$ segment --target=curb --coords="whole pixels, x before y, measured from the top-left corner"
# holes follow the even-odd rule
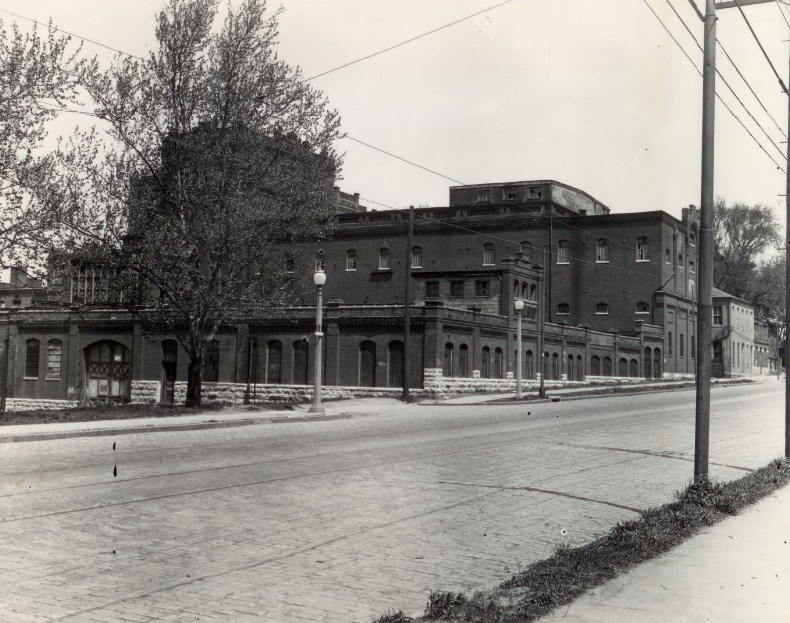
[[[277,417],[239,420],[217,421],[210,421],[191,424],[149,425],[132,428],[82,430],[4,435],[0,434],[0,444],[6,443],[57,440],[69,438],[109,436],[166,432],[189,431],[219,428],[227,428],[268,424],[278,424],[294,422],[328,421],[353,418],[351,414],[344,413],[335,415],[315,416]]]

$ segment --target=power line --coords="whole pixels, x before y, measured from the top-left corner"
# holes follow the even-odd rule
[[[398,43],[394,45],[349,62],[334,68],[312,76],[303,80],[303,82],[307,82],[366,60],[403,46],[407,44],[453,26],[477,16],[493,10],[510,3],[515,0],[506,0],[497,4],[457,20]]]
[[[790,92],[773,64],[773,63],[768,55],[741,6],[739,0],[735,0],[735,3],[740,13],[769,65],[773,71],[781,86],[784,93],[790,96]]]
[[[717,92],[716,96],[725,108],[738,122],[752,139],[776,166],[780,171],[786,172],[781,166],[771,155],[749,130],[740,118],[734,112],[721,97]],[[700,76],[703,76],[702,72],[697,68],[696,64],[691,58],[663,21],[646,0],[643,0],[643,2],[676,44],[678,48],[686,57]]]
[[[755,123],[761,130],[769,141],[786,161],[786,156],[783,151],[774,141],[768,133],[758,121],[734,90],[727,80],[722,74],[718,68],[716,68],[716,73],[741,106]],[[700,51],[704,53],[704,49],[699,43],[688,25],[672,4],[670,0],[665,0],[673,12],[690,36]],[[747,85],[751,91],[751,87],[732,59],[725,51],[725,53],[730,62]],[[761,105],[763,104],[752,89],[753,95],[757,98]]]
[[[775,0],[775,3],[779,11],[788,27],[789,29],[790,27],[790,22],[787,17],[784,10],[782,8],[782,4],[778,1],[780,0]]]
[[[123,51],[91,39],[62,29],[49,24],[45,24],[39,21],[13,12],[6,9],[0,8],[0,11],[21,19],[23,19],[44,27],[53,29],[64,34],[80,39],[122,55],[137,59],[142,61],[144,59],[140,57]]]

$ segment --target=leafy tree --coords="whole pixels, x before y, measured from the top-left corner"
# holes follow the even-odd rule
[[[332,216],[330,192],[341,162],[332,145],[339,133],[339,119],[324,98],[276,55],[277,15],[267,15],[265,0],[245,0],[235,9],[230,6],[222,28],[213,29],[219,0],[170,0],[157,19],[156,36],[160,47],[145,60],[118,57],[110,70],[84,72],[84,81],[104,130],[78,133],[60,156],[64,192],[58,201],[59,217],[69,241],[113,283],[117,302],[126,304],[148,328],[173,332],[189,355],[187,405],[199,405],[206,348],[222,325],[244,319],[280,303],[296,287],[298,274],[287,272],[282,242],[320,236]],[[135,287],[143,298],[127,298]]]
[[[80,47],[70,46],[70,36],[59,36],[51,23],[44,37],[35,28],[27,34],[22,34],[15,23],[9,29],[0,19],[0,267],[15,264],[27,264],[35,255],[46,236],[41,220],[37,218],[38,198],[46,194],[50,186],[53,160],[41,148],[47,136],[47,123],[53,119],[62,107],[76,101],[78,94],[78,72],[86,68],[86,63],[78,58]]]
[[[782,243],[775,214],[770,207],[759,205],[751,206],[738,202],[728,205],[720,197],[714,205],[714,244],[713,283],[716,287],[741,298],[758,302],[755,297],[758,293],[755,289],[755,279],[759,271],[760,263],[764,258],[765,254]]]

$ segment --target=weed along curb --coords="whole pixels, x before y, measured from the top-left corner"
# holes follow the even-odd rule
[[[449,622],[494,623],[509,621],[530,622],[545,616],[557,607],[568,604],[588,591],[676,547],[702,530],[734,515],[790,483],[790,459],[777,459],[768,465],[737,480],[724,483],[707,482],[691,485],[677,494],[674,502],[642,511],[638,519],[618,523],[605,535],[581,547],[558,546],[551,557],[533,564],[497,587],[477,592],[470,597],[460,593],[430,592],[424,616],[416,618],[407,617],[400,611],[385,614],[372,623],[417,623],[431,621]]]

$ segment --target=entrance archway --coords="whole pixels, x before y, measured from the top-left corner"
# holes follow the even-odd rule
[[[129,350],[121,343],[110,340],[104,340],[90,345],[84,349],[85,374],[84,389],[84,401],[89,404],[115,404],[130,401],[130,390],[131,368]]]

